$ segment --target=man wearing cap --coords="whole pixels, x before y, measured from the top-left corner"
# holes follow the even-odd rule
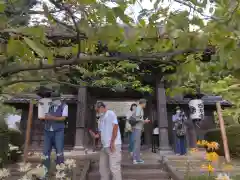
[[[145,121],[144,118],[144,113],[143,109],[146,107],[146,103],[147,103],[146,99],[140,99],[137,107],[135,113],[133,113],[133,117],[134,115],[137,122],[135,126],[133,126],[134,143],[133,158],[133,164],[140,164],[144,163],[140,156],[141,140],[141,136],[143,128],[145,123],[149,123],[151,121],[147,119]]]
[[[51,153],[53,146],[56,150],[56,164],[59,164],[64,163],[64,157],[63,153],[64,149],[64,132],[65,122],[64,122],[68,116],[68,106],[64,103],[62,102],[60,98],[60,94],[58,92],[54,92],[53,94],[52,92],[52,98],[53,100],[48,112],[45,116],[45,117],[40,119],[40,120],[44,120],[44,148],[43,152],[44,158],[43,164],[45,167],[47,171],[45,172],[47,173],[50,167],[50,159]]]
[[[99,123],[99,131],[100,133],[101,141],[103,148],[101,151],[100,155],[99,170],[101,178],[101,180],[110,180],[110,175],[112,176],[112,180],[122,180],[121,169],[121,137],[116,114],[111,110],[108,110],[103,102],[98,102],[96,105],[96,110],[99,116],[100,116]]]

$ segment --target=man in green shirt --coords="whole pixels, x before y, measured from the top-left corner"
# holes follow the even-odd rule
[[[140,164],[145,162],[140,158],[140,156],[141,140],[141,136],[143,128],[145,123],[149,123],[151,121],[147,119],[145,121],[144,118],[144,112],[143,110],[146,106],[147,101],[145,99],[141,99],[139,100],[139,104],[136,109],[136,110],[133,114],[133,115],[136,119],[137,122],[135,126],[133,126],[134,140],[133,160],[133,164]]]

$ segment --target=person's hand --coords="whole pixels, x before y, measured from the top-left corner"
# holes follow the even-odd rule
[[[98,139],[100,138],[100,134],[98,132],[96,135],[95,133],[95,138]]]
[[[150,121],[151,120],[147,119],[143,121],[146,123],[149,123]]]
[[[45,119],[49,120],[47,119],[53,119],[53,116],[49,114],[47,114],[45,115]]]
[[[111,141],[110,146],[110,150],[113,154],[116,150],[115,143],[112,141]]]

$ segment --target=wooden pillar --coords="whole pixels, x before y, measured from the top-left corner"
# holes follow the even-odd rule
[[[77,107],[76,123],[76,127],[75,142],[74,150],[83,150],[84,148],[84,141],[85,123],[87,116],[87,88],[85,87],[80,87],[78,90]]]
[[[27,125],[25,139],[24,154],[24,162],[26,162],[28,157],[28,150],[30,141],[32,121],[33,115],[33,105],[32,101],[30,101],[29,106],[29,112],[28,116]]]
[[[160,152],[161,154],[171,150],[170,145],[169,147],[168,121],[167,114],[166,95],[164,85],[160,78],[157,78],[156,83],[156,91],[157,109],[157,115],[159,130],[159,144]]]
[[[227,138],[225,126],[222,114],[222,110],[220,102],[217,102],[216,104],[218,117],[219,119],[220,128],[222,137],[223,145],[224,149],[225,159],[227,163],[230,163],[231,159],[230,161],[230,156],[228,144],[228,140]]]

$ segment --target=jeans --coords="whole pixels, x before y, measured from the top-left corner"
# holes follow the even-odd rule
[[[134,145],[133,150],[134,148],[133,153],[133,160],[139,161],[141,160],[140,155],[141,142],[141,138],[142,130],[138,129],[135,129],[134,127],[133,131],[134,141]]]
[[[59,129],[61,130],[51,131],[44,130],[44,148],[43,153],[44,157],[43,164],[49,171],[50,165],[50,159],[51,155],[52,147],[54,147],[56,151],[56,164],[60,164],[64,163],[64,153],[63,155],[64,147],[64,129]]]
[[[128,150],[129,152],[133,152],[134,146],[134,133],[133,132],[129,132],[128,134],[129,138],[129,143]]]
[[[185,155],[186,153],[186,147],[185,140],[185,136],[181,136],[181,137],[176,136],[176,153],[181,155]]]

